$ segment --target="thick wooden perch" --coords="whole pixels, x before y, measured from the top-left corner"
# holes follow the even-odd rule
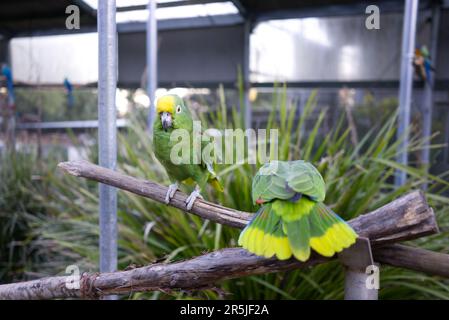
[[[155,264],[131,270],[100,274],[83,274],[80,283],[80,289],[66,289],[66,277],[53,277],[15,284],[0,285],[0,299],[42,299],[76,297],[95,297],[104,295],[126,293],[137,291],[166,290],[189,290],[210,287],[218,281],[244,276],[282,271],[313,266],[331,260],[314,254],[308,262],[302,263],[294,259],[283,261],[258,257],[240,248],[227,248],[193,258],[189,260],[168,264]],[[434,215],[421,192],[412,192],[370,213],[357,217],[349,222],[359,235],[369,238],[372,244],[377,247],[374,251],[374,258],[378,262],[430,273],[436,273],[435,263],[449,264],[449,256],[424,250],[389,244],[396,242],[418,238],[438,231]],[[83,161],[60,163],[60,167],[72,175],[83,177],[120,188],[163,203],[167,188],[155,183],[135,178]],[[189,213],[223,224],[241,228],[248,222],[252,214],[227,208],[206,201],[198,200]],[[185,194],[178,191],[170,204],[175,207],[185,210]],[[412,255],[420,250],[420,254],[434,263],[413,262]],[[440,275],[449,276],[448,272],[437,270]]]

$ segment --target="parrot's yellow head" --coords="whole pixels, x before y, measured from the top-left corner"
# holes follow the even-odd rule
[[[161,114],[163,112],[167,112],[171,114],[175,113],[173,112],[176,104],[175,97],[172,95],[164,95],[158,99],[156,106],[156,110],[157,114]]]
[[[189,110],[185,106],[182,99],[178,96],[173,94],[169,94],[161,97],[157,100],[156,107],[156,112],[158,116],[155,121],[160,121],[160,125],[165,132],[174,127],[178,127],[183,128],[191,124],[192,120]]]

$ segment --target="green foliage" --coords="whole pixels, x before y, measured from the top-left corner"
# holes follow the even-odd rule
[[[354,148],[347,139],[349,131],[343,120],[330,132],[323,134],[322,126],[327,110],[318,111],[316,107],[316,93],[312,94],[297,123],[295,124],[296,106],[287,102],[285,88],[276,88],[267,129],[279,129],[279,160],[302,159],[310,161],[316,165],[326,181],[327,189],[326,203],[344,218],[349,219],[378,207],[411,190],[417,189],[425,181],[430,182],[430,188],[426,194],[438,217],[442,233],[410,243],[448,254],[449,199],[442,194],[449,186],[445,178],[432,176],[412,167],[404,167],[411,177],[405,186],[396,189],[392,185],[394,170],[400,166],[394,162],[397,144],[395,137],[395,116],[393,115],[381,125],[374,126]],[[44,183],[33,183],[32,194],[35,202],[45,206],[46,216],[35,215],[28,222],[32,227],[33,246],[47,258],[42,264],[33,266],[43,275],[61,273],[68,264],[78,264],[83,271],[97,271],[98,259],[98,203],[96,183],[62,174],[51,167],[41,172]],[[239,230],[212,223],[173,208],[120,190],[118,199],[119,233],[119,268],[123,269],[130,265],[145,265],[160,259],[167,262],[185,259],[220,248],[236,246]],[[344,274],[339,262],[335,261],[313,268],[230,280],[217,284],[221,290],[207,290],[199,292],[138,293],[128,296],[134,299],[206,298],[253,299],[342,299]],[[143,128],[143,117],[134,120],[127,132],[119,135],[119,170],[127,174],[168,184],[166,173],[154,157],[152,142]],[[449,281],[401,269],[382,267],[380,298],[407,299],[449,298]],[[257,209],[251,204],[251,183],[258,166],[246,164],[219,165],[218,170],[225,188],[225,194],[217,194],[210,190],[204,195],[210,200],[232,208],[253,212]],[[220,107],[209,113],[209,127],[224,128],[238,128],[242,126],[242,119],[234,107],[228,115],[224,95],[221,95]],[[412,136],[410,148],[411,152],[419,150],[423,141]],[[318,118],[311,116],[318,112]]]
[[[29,191],[30,180],[34,179],[37,184],[38,177],[32,175],[36,167],[35,157],[31,154],[25,153],[14,153],[6,152],[0,155],[0,268],[0,283],[6,283],[26,279],[25,271],[31,269],[34,263],[40,263],[38,256],[32,246],[30,246],[30,216],[32,212],[39,212],[42,208],[41,203],[35,202],[32,195]]]
[[[77,89],[73,90],[74,104],[70,109],[67,105],[67,99],[65,91],[61,88],[55,88],[51,89],[45,88],[32,89],[28,88],[20,88],[16,90],[16,104],[19,117],[25,122],[29,121],[34,118],[41,116],[42,121],[57,121],[80,120],[91,120],[97,118],[97,96],[96,89]]]

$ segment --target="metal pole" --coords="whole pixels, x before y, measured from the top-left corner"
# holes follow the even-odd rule
[[[344,300],[378,300],[378,289],[372,289],[367,288],[367,283],[368,277],[374,275],[367,275],[363,270],[357,270],[347,269],[345,275],[345,293]]]
[[[354,245],[344,250],[338,255],[340,260],[346,268],[345,277],[345,300],[378,300],[379,278],[379,267],[374,263],[369,239],[365,238],[359,237]]]
[[[157,82],[157,21],[156,17],[157,1],[155,0],[149,0],[147,6],[149,13],[147,22],[146,27],[146,49],[147,93],[150,100],[150,108],[148,114],[147,123],[147,127],[150,133],[152,132],[152,129],[155,112],[155,93],[158,85]]]
[[[410,122],[413,76],[413,68],[412,61],[414,56],[416,25],[419,0],[406,0],[405,4],[402,40],[402,52],[400,78],[399,101],[399,107],[398,130],[397,137],[402,140],[397,149],[397,160],[400,164],[407,165],[408,163],[408,155],[409,133],[408,131]],[[395,182],[396,186],[403,185],[407,179],[405,171],[398,170],[396,173]]]
[[[111,169],[115,169],[117,156],[116,125],[116,105],[115,101],[117,77],[117,42],[116,23],[115,19],[116,15],[116,5],[115,0],[98,1],[97,21],[98,25],[99,47],[98,113],[99,121],[99,165]],[[100,272],[109,272],[116,271],[117,267],[117,190],[110,186],[101,183],[99,187],[100,205]],[[112,295],[109,299],[115,299]]]
[[[422,109],[423,117],[423,125],[422,134],[424,139],[425,139],[422,152],[422,164],[426,171],[428,171],[430,167],[430,141],[429,141],[432,131],[433,92],[435,79],[435,74],[431,74],[433,75],[427,80],[425,84],[424,94],[423,111]],[[437,66],[436,65],[437,54],[438,44],[438,38],[440,14],[440,8],[439,4],[435,3],[432,10],[432,20],[430,46],[430,50],[433,67]],[[424,183],[422,187],[424,190],[427,189],[427,183]]]
[[[444,143],[445,145],[449,145],[449,127],[447,124],[444,129]],[[444,164],[448,164],[449,162],[449,148],[446,147],[444,151],[443,152],[443,162]],[[443,123],[449,123],[449,110],[446,111],[445,122]]]
[[[250,42],[251,26],[251,22],[247,20],[244,27],[244,35],[243,58],[243,66],[242,70],[243,74],[243,79],[244,101],[244,124],[246,129],[251,128],[252,124],[252,112],[251,103],[249,99],[250,81],[249,77],[250,71],[249,72],[250,56]]]

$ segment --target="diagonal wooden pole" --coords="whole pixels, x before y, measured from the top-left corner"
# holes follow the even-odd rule
[[[420,237],[437,232],[437,227],[433,210],[428,205],[422,192],[416,191],[404,196],[385,206],[378,209],[367,215],[362,215],[351,221],[351,225],[358,230],[360,236],[370,237],[372,246],[378,242],[385,243]],[[164,200],[167,191],[167,187],[154,182],[137,178],[81,160],[60,163],[58,167],[71,175],[92,180],[143,196],[165,204]],[[252,217],[252,213],[245,212],[221,206],[217,204],[200,199],[198,199],[193,206],[191,211],[186,212],[221,224],[239,228],[243,228]],[[186,211],[185,203],[186,195],[178,190],[169,205]],[[416,225],[420,225],[418,236],[414,237],[410,232]],[[363,233],[367,223],[375,223],[369,228],[370,236]],[[378,214],[378,212],[389,212],[389,215]],[[377,216],[376,221],[372,220],[371,215]],[[408,215],[403,215],[408,212]]]

